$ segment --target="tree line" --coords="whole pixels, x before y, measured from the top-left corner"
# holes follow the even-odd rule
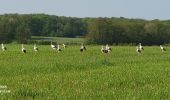
[[[91,22],[88,26],[88,32],[87,36],[88,40],[92,42],[93,43],[103,44],[104,43],[111,43],[109,44],[116,43],[116,44],[123,43],[140,43],[140,42],[146,45],[157,45],[166,43],[170,43],[170,21],[168,20],[164,21],[156,20],[149,20],[151,21],[140,19],[128,19],[124,18],[120,17],[122,18],[98,18]]]
[[[156,19],[154,20],[134,19],[130,19],[122,17],[118,18],[113,17],[111,18],[80,18],[72,17],[58,16],[42,14],[3,14],[5,15],[0,15],[0,42],[11,42],[15,40],[19,43],[22,43],[27,41],[31,39],[31,36],[42,36],[63,37],[85,37],[88,43],[103,44],[111,44],[116,43],[114,44],[125,43],[138,43],[140,42],[146,45],[153,45],[166,43],[170,43],[170,20],[160,20]]]
[[[63,37],[69,37],[84,36],[86,30],[81,18],[75,18],[60,16],[62,17],[57,16],[41,14],[6,14],[4,15],[0,15],[0,42],[11,42],[15,40],[20,43],[23,42],[25,42],[31,39],[31,36],[38,36]]]

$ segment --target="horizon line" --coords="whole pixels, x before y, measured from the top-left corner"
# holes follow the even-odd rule
[[[158,20],[163,21],[170,20],[170,18],[168,19],[162,19],[156,18],[150,19],[152,18],[149,19],[145,18],[139,18],[131,17],[117,16],[94,16],[96,17],[92,16],[94,17],[90,16],[86,16],[82,17],[78,16],[70,16],[62,15],[52,14],[44,13],[38,12],[40,13],[0,13],[0,15],[11,15],[9,14],[13,15],[17,14],[18,15],[34,15],[38,14],[36,15],[40,14],[38,15],[42,14],[52,16],[66,17],[79,18],[118,18],[131,19],[147,20],[149,21],[150,20],[150,21],[154,20]]]

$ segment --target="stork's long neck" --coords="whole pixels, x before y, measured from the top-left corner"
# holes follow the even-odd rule
[[[110,46],[106,45],[106,49],[110,48],[108,47]]]

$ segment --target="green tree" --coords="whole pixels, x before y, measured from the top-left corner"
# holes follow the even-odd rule
[[[88,33],[87,37],[89,41],[96,43],[103,44],[107,44],[105,43],[110,44],[112,41],[112,35],[113,31],[112,27],[111,22],[106,19],[102,18],[99,18],[94,21],[90,23],[89,22],[88,29]]]
[[[17,29],[16,40],[17,38],[18,43],[27,43],[27,41],[31,39],[30,29],[24,25],[20,25]]]

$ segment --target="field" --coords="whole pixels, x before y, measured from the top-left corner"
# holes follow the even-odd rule
[[[50,45],[38,45],[40,50],[37,54],[32,50],[33,46],[31,45],[24,45],[28,52],[24,55],[21,51],[21,45],[15,44],[9,44],[5,46],[9,49],[4,52],[0,51],[0,91],[2,91],[1,87],[6,86],[5,90],[10,90],[10,93],[0,93],[2,99],[7,100],[33,100],[31,99],[40,100],[54,100],[59,99],[78,100],[83,99],[81,100],[97,99],[95,100],[104,99],[110,100],[119,99],[140,100],[145,99],[149,100],[170,99],[170,52],[168,47],[166,52],[161,52],[159,47],[153,46],[149,47],[145,47],[144,52],[138,56],[135,50],[135,47],[125,46],[113,46],[111,54],[102,54],[100,50],[100,46],[86,46],[88,51],[81,53],[79,51],[80,46],[68,46],[64,51],[59,53],[51,49]]]

